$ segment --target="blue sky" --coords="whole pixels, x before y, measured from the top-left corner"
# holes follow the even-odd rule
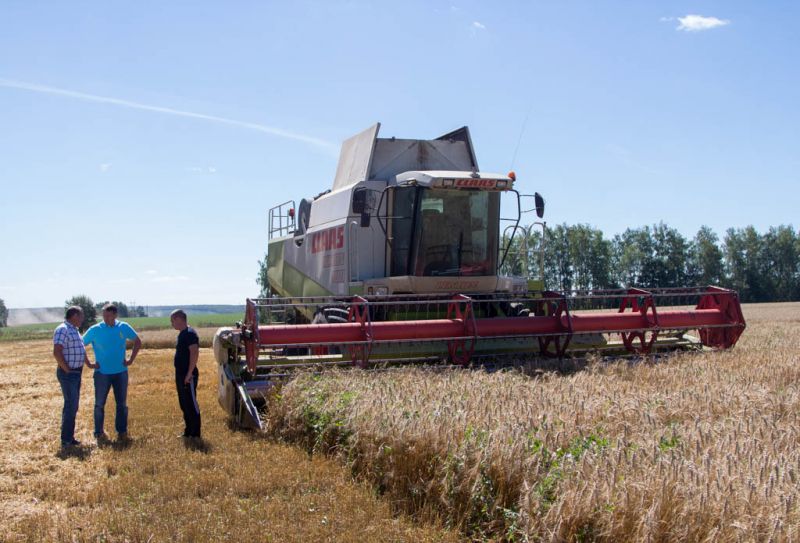
[[[340,141],[380,120],[383,136],[427,138],[469,124],[481,169],[505,173],[513,165],[521,192],[540,191],[547,199],[549,223],[588,223],[610,234],[662,220],[690,237],[705,223],[722,235],[727,227],[796,224],[800,171],[800,33],[800,4],[793,2],[336,2],[35,2],[9,0],[0,3],[0,295],[10,308],[59,305],[72,294],[149,304],[239,303],[256,293],[257,260],[266,252],[266,212],[274,204],[313,195],[331,186]]]

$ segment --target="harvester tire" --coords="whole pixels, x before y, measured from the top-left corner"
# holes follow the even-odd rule
[[[510,303],[510,316],[521,317],[526,317],[530,316],[531,309],[523,304],[519,303]]]
[[[349,313],[347,309],[336,307],[324,307],[315,314],[312,324],[343,323],[348,322]]]

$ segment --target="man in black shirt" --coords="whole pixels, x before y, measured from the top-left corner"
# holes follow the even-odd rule
[[[196,394],[198,379],[197,363],[199,354],[199,338],[194,329],[188,326],[186,313],[182,309],[177,309],[171,313],[170,317],[173,328],[179,331],[174,360],[176,385],[180,407],[183,412],[185,427],[182,437],[189,438],[201,438],[201,416]]]

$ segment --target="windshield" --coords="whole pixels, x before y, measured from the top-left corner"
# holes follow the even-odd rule
[[[391,275],[442,276],[495,276],[496,265],[499,221],[499,194],[495,192],[450,190],[408,187],[396,189],[393,205]]]

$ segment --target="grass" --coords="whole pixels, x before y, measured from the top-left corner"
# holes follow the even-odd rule
[[[354,371],[305,376],[288,384],[271,402],[269,435],[304,446],[311,454],[337,458],[360,480],[369,481],[396,509],[423,519],[441,519],[473,539],[500,538],[517,541],[739,541],[788,541],[800,539],[800,388],[800,304],[763,304],[744,307],[749,326],[738,345],[731,351],[676,356],[657,362],[590,363],[588,370],[566,375],[550,373],[533,379],[514,372],[488,374],[474,370],[437,373],[411,369],[373,373]]]
[[[76,437],[86,445],[65,455],[59,451],[58,438],[62,401],[48,340],[0,343],[0,484],[0,541],[124,542],[309,541],[393,541],[456,542],[457,534],[429,525],[416,525],[408,517],[395,515],[387,503],[377,498],[369,486],[353,481],[347,470],[330,459],[309,455],[301,449],[230,428],[216,398],[216,365],[209,349],[201,349],[199,400],[203,417],[204,444],[188,448],[176,436],[183,428],[175,391],[171,351],[144,349],[130,370],[129,398],[131,445],[91,446],[93,389],[90,373],[84,373]],[[113,398],[106,406],[106,430],[113,430]]]

